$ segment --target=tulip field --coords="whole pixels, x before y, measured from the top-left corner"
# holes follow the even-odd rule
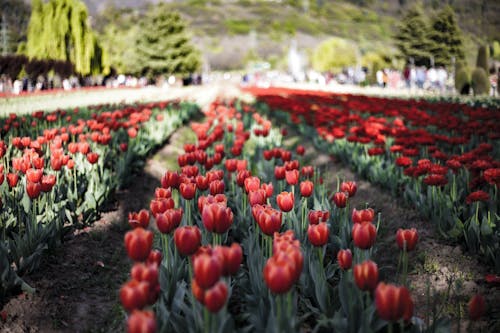
[[[456,303],[454,315],[435,309],[421,300],[431,301],[431,283],[422,291],[412,282],[423,236],[432,233],[441,242],[462,247],[466,256],[476,257],[489,273],[485,280],[492,295],[497,295],[500,278],[500,201],[497,194],[500,183],[500,116],[497,103],[477,106],[440,101],[394,99],[275,88],[247,88],[243,91],[254,96],[253,103],[236,97],[215,99],[200,115],[200,108],[194,103],[176,101],[129,105],[105,105],[18,116],[13,114],[1,120],[0,169],[1,225],[0,264],[0,296],[34,291],[23,277],[41,268],[46,250],[59,247],[66,232],[92,225],[116,191],[141,180],[133,176],[152,152],[163,145],[174,131],[186,123],[195,139],[182,145],[183,150],[175,154],[176,167],[164,171],[157,187],[151,191],[149,204],[126,215],[127,229],[122,245],[129,259],[126,281],[121,281],[116,296],[127,332],[493,332],[500,329],[499,308],[480,293],[468,294],[466,304]],[[332,155],[362,178],[390,193],[400,205],[414,210],[428,222],[424,231],[401,221],[391,235],[386,235],[390,221],[373,206],[356,204],[356,199],[364,189],[353,179],[347,179],[313,163],[310,154]],[[385,267],[390,256],[394,267]]]

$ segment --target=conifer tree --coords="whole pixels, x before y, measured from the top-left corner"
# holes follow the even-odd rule
[[[489,71],[489,67],[488,65],[489,59],[489,50],[485,45],[481,45],[478,50],[476,65],[477,67],[482,68],[483,68],[486,73],[490,72]]]
[[[181,74],[186,74],[191,73],[199,69],[201,62],[199,52],[192,46],[186,32],[184,22],[178,13],[172,11],[162,4],[158,4],[150,7],[145,17],[140,24],[140,33],[138,34],[137,49],[138,59],[141,65],[141,73],[151,79],[161,75],[167,75],[176,73]]]
[[[430,63],[431,54],[430,52],[431,42],[429,38],[429,30],[422,11],[418,6],[411,7],[404,17],[395,36],[397,46],[406,61],[410,61],[410,57],[414,62],[417,66],[424,65],[428,66]]]
[[[435,64],[439,66],[449,66],[454,58],[456,62],[463,61],[465,57],[464,48],[461,30],[458,25],[454,10],[448,5],[441,9],[439,13],[435,16],[431,24],[429,35],[431,42],[431,46],[430,51],[434,58]]]

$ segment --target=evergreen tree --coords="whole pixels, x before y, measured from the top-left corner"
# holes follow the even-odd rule
[[[163,4],[151,6],[145,18],[140,23],[140,31],[137,42],[137,52],[139,61],[141,65],[141,73],[151,79],[160,75],[167,75],[176,73],[181,74],[186,74],[191,73],[199,69],[201,63],[199,52],[192,46],[185,30],[185,25],[179,14],[170,10]]]
[[[461,30],[458,26],[454,10],[449,6],[444,6],[441,10],[434,18],[432,22],[429,34],[429,37],[431,41],[431,46],[430,50],[432,55],[433,55],[435,64],[439,66],[450,66],[453,56],[457,62],[465,59],[464,47]]]
[[[490,72],[489,71],[489,67],[488,65],[489,59],[489,50],[485,45],[481,45],[478,50],[476,66],[480,68],[483,68],[486,73]]]
[[[88,18],[88,13],[85,4],[79,0],[51,0],[44,4],[42,0],[33,0],[32,5],[32,12],[28,28],[26,51],[27,56],[31,58],[71,61],[75,66],[75,70],[79,73],[84,75],[100,73],[103,69],[102,62],[103,52],[87,22]]]
[[[429,30],[423,15],[422,10],[416,6],[409,9],[405,16],[400,24],[398,31],[395,36],[397,47],[407,62],[411,57],[417,66],[424,65],[428,66],[430,63],[431,51],[430,53],[431,42],[427,35]]]

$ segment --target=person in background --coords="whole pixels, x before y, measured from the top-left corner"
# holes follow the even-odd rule
[[[417,68],[416,73],[416,80],[417,86],[419,89],[423,89],[425,81],[426,81],[426,70],[424,66],[421,66]]]
[[[379,87],[383,87],[383,74],[382,70],[378,70],[376,73],[376,80]]]
[[[409,65],[407,64],[404,69],[403,72],[403,77],[405,81],[406,85],[406,88],[410,89],[411,87],[411,70]]]

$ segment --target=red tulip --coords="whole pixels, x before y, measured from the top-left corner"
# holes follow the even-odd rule
[[[172,231],[179,226],[182,220],[183,212],[182,207],[177,209],[167,209],[164,213],[160,213],[155,216],[157,226],[159,231],[164,234],[168,234]]]
[[[43,170],[30,168],[26,170],[26,176],[29,182],[36,183],[40,182],[41,179],[43,174]]]
[[[274,156],[274,154],[272,150],[264,150],[263,152],[263,156],[266,161],[270,161]]]
[[[213,180],[209,185],[210,193],[211,195],[222,194],[224,193],[224,188],[225,188],[223,180]]]
[[[203,289],[208,289],[215,285],[215,284],[220,278],[222,274],[223,270],[223,264],[218,256],[204,253],[193,258],[193,265],[194,277],[198,285]]]
[[[396,240],[398,245],[401,250],[411,251],[414,250],[418,240],[418,234],[416,229],[415,228],[409,229],[403,229],[399,228],[396,235]]]
[[[7,182],[10,188],[15,187],[17,185],[19,177],[18,176],[16,173],[8,173],[6,177],[7,178]]]
[[[89,152],[86,156],[88,161],[90,162],[88,163],[94,164],[98,161],[99,155],[95,152]]]
[[[137,309],[142,309],[148,303],[149,289],[149,284],[144,281],[131,280],[126,283],[121,287],[120,292],[120,299],[122,304],[126,311],[131,311]]]
[[[41,189],[41,184],[39,183],[34,183],[27,180],[26,183],[26,191],[30,199],[35,199],[40,195]]]
[[[248,193],[251,191],[255,191],[259,189],[260,187],[260,180],[258,177],[252,176],[247,178],[246,178],[244,182],[246,192]]]
[[[221,249],[222,253],[224,257],[224,264],[223,275],[227,276],[236,274],[239,269],[243,259],[243,254],[241,246],[237,243],[232,243],[231,247],[217,247]]]
[[[219,203],[224,204],[222,205],[227,206],[227,199],[225,195],[223,194],[218,194],[214,196],[210,195],[204,196],[200,196],[198,199],[198,208],[199,212],[203,213],[203,209],[206,204]]]
[[[193,278],[191,282],[191,289],[193,294],[198,301],[202,304],[204,304],[205,292],[205,290],[199,286],[194,278]]]
[[[208,177],[202,176],[203,175],[199,175],[195,177],[196,183],[196,185],[199,190],[204,191],[209,188],[209,184]]]
[[[228,295],[228,291],[226,283],[220,280],[217,284],[210,289],[206,290],[204,296],[204,304],[207,309],[213,313],[217,313],[225,305]]]
[[[381,282],[378,285],[375,291],[375,304],[379,317],[385,320],[395,322],[403,318],[408,321],[413,314],[413,301],[407,288],[403,286],[399,287]]]
[[[226,159],[225,161],[225,165],[226,169],[230,172],[235,172],[237,169],[237,160],[235,159]]]
[[[251,174],[249,170],[240,170],[242,171],[238,171],[236,178],[237,185],[241,187],[243,187],[247,178],[251,176]]]
[[[347,270],[351,268],[352,264],[352,253],[349,248],[344,250],[340,250],[337,254],[337,260],[340,268],[344,270]]]
[[[127,321],[127,333],[154,333],[157,329],[155,317],[154,313],[151,311],[136,311],[138,310],[132,312]]]
[[[355,194],[357,190],[357,187],[356,182],[352,181],[344,181],[346,182],[342,182],[340,186],[340,191],[348,193],[349,198],[350,197],[353,197]]]
[[[273,184],[271,183],[268,184],[264,183],[262,184],[261,185],[261,189],[263,189],[266,193],[266,198],[268,198],[272,197],[274,190]]]
[[[285,179],[286,175],[286,171],[285,167],[281,166],[276,166],[274,171],[276,180],[281,180]]]
[[[285,172],[285,176],[286,180],[289,185],[295,185],[298,183],[299,175],[299,171],[295,169],[288,171]]]
[[[279,231],[281,227],[282,221],[282,212],[274,209],[269,206],[256,205],[252,207],[252,212],[256,221],[258,224],[262,232],[267,235],[270,236]]]
[[[313,182],[309,181],[310,180],[305,180],[300,183],[300,190],[301,194],[303,197],[307,197],[311,196],[313,192],[314,186]]]
[[[150,218],[149,211],[143,209],[138,212],[130,212],[128,215],[128,219],[129,223],[133,229],[134,228],[139,227],[146,228],[148,227]]]
[[[370,260],[368,260],[361,263],[362,264],[355,265],[353,270],[354,278],[355,282],[359,289],[366,291],[370,291],[374,290],[377,285],[378,281],[378,269],[377,264]]]
[[[154,217],[158,214],[164,213],[166,210],[174,208],[175,203],[173,199],[171,198],[156,198],[158,199],[153,199],[150,203],[150,209]]]
[[[264,268],[263,273],[265,282],[267,286],[273,293],[277,294],[281,294],[285,293],[289,291],[293,285],[295,281],[295,264],[292,258],[290,258],[285,252],[280,252],[279,255],[276,255],[268,259]]]
[[[372,222],[374,218],[374,210],[370,208],[362,210],[359,210],[353,209],[352,215],[352,219],[353,223]]]
[[[41,181],[41,191],[44,192],[50,192],[55,184],[56,182],[56,176],[52,174],[48,175],[43,175]]]
[[[472,297],[468,304],[469,318],[474,321],[478,320],[479,318],[483,316],[486,310],[486,304],[484,298],[481,294],[476,294],[476,295]]]
[[[144,261],[148,257],[152,247],[153,237],[153,232],[149,231],[142,228],[137,228],[127,232],[124,237],[126,250],[128,255],[132,260],[137,261]]]
[[[52,155],[50,158],[50,163],[51,167],[54,171],[58,171],[62,168],[63,164],[63,156],[61,155]],[[90,160],[89,161],[90,163]]]
[[[312,178],[314,175],[314,168],[311,166],[303,166],[301,170],[301,175],[307,178]]]
[[[305,154],[305,150],[304,146],[300,145],[298,145],[296,149],[296,153],[301,156]]]
[[[372,223],[368,222],[361,223],[354,223],[352,230],[352,238],[355,245],[356,246],[361,249],[368,249],[372,247],[375,242],[377,234],[376,227]]]
[[[128,150],[128,144],[126,143],[120,143],[119,147],[120,149],[120,151],[125,152]]]
[[[155,198],[158,199],[164,198],[167,199],[172,197],[172,193],[171,188],[168,188],[168,189],[160,187],[155,189]]]
[[[233,222],[233,214],[230,208],[223,204],[217,203],[213,203],[211,204],[205,204],[202,213],[202,221],[205,227],[208,231],[217,233],[222,234],[226,232],[231,226]]]
[[[177,172],[171,171],[166,171],[161,180],[161,184],[163,188],[178,188],[179,184],[179,176]]]
[[[186,200],[191,200],[194,198],[196,191],[196,184],[192,183],[184,183],[186,182],[179,184],[179,191],[182,197]]]
[[[162,252],[161,252],[157,250],[152,250],[148,256],[147,260],[147,264],[156,264],[158,267],[161,263],[162,257]]]
[[[288,212],[292,210],[294,206],[294,194],[291,192],[283,192],[279,194],[278,194],[276,199],[279,207],[281,211],[286,212]]]
[[[178,250],[181,255],[188,256],[194,254],[201,245],[201,233],[197,226],[185,226],[184,227],[180,227],[175,230],[174,235],[174,241]]]
[[[336,192],[333,197],[333,200],[335,204],[338,208],[345,208],[347,204],[347,198],[348,198],[345,192]]]
[[[321,222],[327,222],[329,218],[330,214],[329,211],[320,211],[310,210],[308,214],[308,219],[310,224],[317,224]]]
[[[308,227],[308,232],[307,230],[309,240],[312,245],[318,247],[324,246],[328,241],[329,233],[329,229],[327,224],[325,223],[320,223],[315,225],[311,223]]]
[[[267,195],[266,196],[266,191],[262,189],[258,189],[258,190],[251,191],[248,193],[249,201],[250,206],[253,206],[257,204],[262,205],[266,203]]]

